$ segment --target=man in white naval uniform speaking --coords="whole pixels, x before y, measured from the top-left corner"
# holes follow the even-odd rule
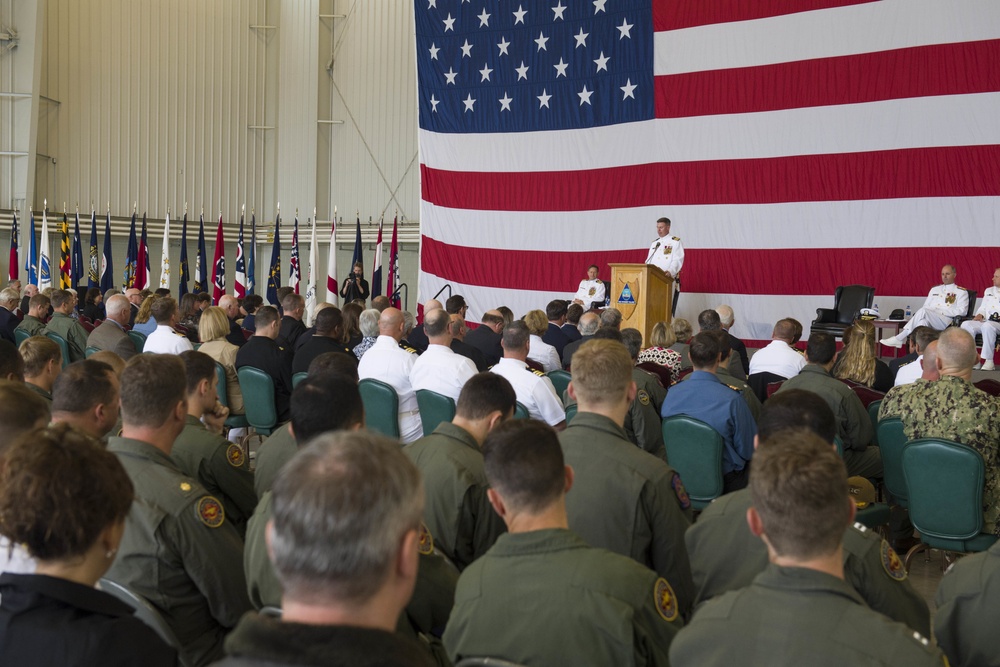
[[[879,341],[884,345],[898,348],[902,346],[910,332],[917,326],[925,325],[937,330],[942,330],[948,327],[952,322],[952,318],[959,315],[964,315],[968,309],[968,292],[955,284],[956,270],[952,265],[945,265],[941,270],[942,284],[931,289],[923,306],[913,316],[896,336],[886,338]]]
[[[982,334],[983,343],[980,362],[982,370],[991,371],[996,369],[993,360],[997,335],[1000,330],[1000,267],[993,272],[993,285],[985,290],[982,302],[973,319],[962,322],[961,327],[974,336],[980,333]]]
[[[680,274],[684,260],[684,249],[678,236],[669,237],[671,222],[669,218],[663,217],[658,219],[656,225],[658,237],[651,245],[645,263],[657,266],[674,279],[674,287],[672,315],[676,312],[680,289]]]

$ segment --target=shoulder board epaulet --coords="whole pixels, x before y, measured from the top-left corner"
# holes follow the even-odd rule
[[[679,236],[674,236],[673,235],[672,240],[676,241],[680,241],[681,240]]]
[[[723,385],[731,389],[736,392],[741,392],[742,388],[738,386],[726,383],[722,383],[725,384]]]
[[[803,356],[804,356],[804,351],[794,347],[792,349],[799,354]]]
[[[418,350],[415,348],[409,346],[405,346],[401,345],[400,347],[405,351],[412,354],[419,354]]]
[[[899,364],[898,368],[901,368],[910,364],[914,362],[916,360],[911,360],[909,361],[904,362],[900,364]]]
[[[526,371],[527,370],[534,374],[538,376],[544,376],[545,374],[544,372],[530,367],[526,367]]]
[[[181,337],[185,337],[185,335],[179,332],[173,331],[172,333],[177,336]]]

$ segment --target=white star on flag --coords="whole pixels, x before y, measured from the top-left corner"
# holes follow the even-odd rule
[[[519,23],[524,23],[524,17],[527,13],[527,11],[523,10],[523,6],[519,5],[518,11],[513,12],[515,19],[514,23],[515,25]]]
[[[450,14],[443,21],[445,27],[444,31],[446,32],[450,31],[454,31],[454,24],[456,19],[452,18]]]
[[[469,43],[467,38],[461,48],[463,57],[471,57],[471,50],[474,45]]]
[[[537,51],[547,50],[546,44],[549,38],[544,36],[544,33],[540,31],[539,38],[533,40],[538,46]]]
[[[591,104],[590,99],[594,91],[588,91],[585,83],[582,91],[578,95],[580,98],[580,107],[585,103],[589,105]]]
[[[501,36],[501,41],[497,45],[500,51],[499,55],[508,55],[508,48],[511,43],[506,41],[505,37]]]
[[[631,38],[630,31],[634,24],[628,24],[626,19],[623,18],[623,24],[617,27],[621,34],[619,38],[620,40],[626,37]]]
[[[505,110],[510,111],[510,103],[514,100],[509,97],[505,90],[504,97],[499,99],[501,106],[501,111]]]
[[[493,70],[488,67],[488,63],[484,63],[484,68],[478,72],[482,75],[481,82],[490,81],[490,75]]]
[[[589,36],[589,33],[585,33],[581,26],[579,33],[573,37],[576,41],[575,49],[581,46],[586,47],[586,41]]]
[[[563,62],[563,58],[561,56],[558,64],[554,65],[554,67],[556,70],[556,79],[560,76],[566,77],[566,71],[568,64]]]
[[[455,80],[457,73],[453,71],[453,68],[449,68],[448,72],[444,74],[446,78],[446,84],[450,84],[455,85]]]
[[[558,20],[565,20],[563,15],[566,9],[566,7],[562,5],[561,0],[559,0],[557,6],[551,8],[554,13],[553,21]]]
[[[593,4],[595,7],[595,15],[600,12],[605,12],[605,5],[608,0],[594,0]]]
[[[634,92],[638,85],[631,84],[630,79],[627,79],[626,85],[619,88],[623,91],[623,101],[627,98],[635,99]]]
[[[441,101],[436,99],[433,93],[430,99],[430,102],[432,106],[432,112],[436,113],[436,107],[440,102]]]
[[[543,87],[543,91],[541,95],[537,97],[540,103],[540,108],[544,107],[549,108],[549,101],[552,96],[547,94],[545,89]]]
[[[429,0],[428,9],[435,8],[436,8],[436,0]]]
[[[484,7],[482,13],[477,17],[480,21],[480,27],[488,27],[488,22],[491,15],[486,12]]]
[[[602,51],[598,59],[596,59],[593,61],[597,66],[597,72],[599,72],[603,69],[604,71],[608,71],[607,64],[610,59],[609,57],[605,57],[603,51]]]
[[[471,97],[471,93],[469,93],[467,97],[463,102],[465,106],[465,111],[474,111],[474,105],[477,100]]]
[[[518,80],[524,79],[527,80],[527,73],[529,69],[529,66],[526,66],[522,59],[521,66],[514,70],[518,73]]]
[[[433,60],[438,60],[438,52],[441,50],[432,42],[430,49],[429,47],[430,58]]]

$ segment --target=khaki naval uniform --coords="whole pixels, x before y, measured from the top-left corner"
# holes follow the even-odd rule
[[[667,665],[667,648],[682,625],[677,600],[667,582],[646,568],[623,556],[591,547],[571,530],[553,528],[501,536],[494,547],[460,576],[453,612],[443,639],[450,658],[456,663],[464,657],[494,657],[529,666],[550,667],[560,665]]]
[[[945,574],[939,586],[935,600],[937,607],[934,622],[935,637],[953,667],[968,667],[1000,664],[1000,635],[997,631],[997,620],[1000,616],[1000,542],[996,542],[987,552],[961,558]]]
[[[946,665],[942,655],[924,636],[869,609],[855,590],[844,580],[819,571],[797,567],[782,567],[770,564],[744,589],[727,593],[699,608],[690,624],[679,633],[669,652],[673,667],[731,667],[771,667],[775,665],[808,665],[812,667],[841,667],[845,665],[928,667]]]
[[[405,447],[403,451],[422,473],[426,497],[425,520],[439,550],[462,570],[489,549],[500,535],[506,532],[506,526],[493,509],[487,497],[488,482],[485,475],[483,457],[477,442],[467,431],[449,422],[442,422],[431,434]]]
[[[685,535],[696,591],[696,606],[726,592],[750,586],[755,576],[768,567],[768,556],[765,544],[750,532],[746,522],[746,514],[752,503],[749,490],[743,489],[719,497],[706,508]],[[929,610],[921,595],[913,588],[901,561],[886,541],[858,522],[844,531],[843,560],[845,579],[860,595],[870,608],[927,636],[930,630]]]
[[[126,519],[126,527],[116,560],[106,575],[108,579],[131,588],[158,609],[174,632],[192,664],[202,665],[221,658],[223,638],[251,606],[247,597],[242,555],[243,543],[234,527],[226,520],[223,506],[194,479],[183,474],[170,457],[151,444],[127,438],[110,438],[108,449],[118,457],[135,486],[136,498]]]
[[[690,502],[679,475],[663,461],[639,449],[627,440],[623,428],[604,416],[581,411],[559,436],[566,463],[575,469],[575,483],[566,500],[570,527],[589,544],[630,557],[664,577],[679,597],[681,614],[687,613],[693,601],[691,570],[683,540],[684,531],[689,527],[692,512]]]
[[[245,533],[247,521],[256,507],[258,498],[254,490],[254,476],[249,465],[249,459],[238,445],[207,430],[200,420],[188,414],[185,427],[174,443],[171,457],[184,474],[195,478],[214,496],[222,502],[227,518],[236,528],[241,535]]]

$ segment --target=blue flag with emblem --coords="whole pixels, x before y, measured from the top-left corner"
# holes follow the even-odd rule
[[[135,286],[135,277],[137,264],[138,244],[136,233],[136,212],[134,209],[131,219],[130,229],[127,249],[126,262],[123,273],[123,289],[128,289]]]
[[[187,227],[187,214],[185,210],[182,223],[182,230],[179,277],[179,296],[183,297],[189,291],[188,287],[189,275],[189,263],[186,239]]]
[[[30,212],[29,235],[28,252],[26,258],[25,268],[27,275],[28,284],[38,285],[37,256],[38,250],[35,232],[35,220],[33,216],[33,212]]]
[[[207,256],[204,232],[204,218],[202,213],[200,217],[199,230],[199,235],[196,260],[194,279],[193,293],[196,294],[207,292],[207,272],[206,268],[207,262]]]
[[[280,213],[276,217],[271,257],[267,281],[266,296],[267,301],[272,304],[278,304],[277,290],[281,285],[280,256]]]
[[[100,283],[100,278],[98,254],[98,240],[96,222],[96,210],[92,209],[90,238],[89,247],[89,260],[88,283],[88,288],[98,287]]]
[[[103,251],[101,259],[100,286],[102,294],[114,288],[113,273],[113,260],[112,255],[110,210],[106,212],[106,226],[105,230]]]
[[[84,267],[82,251],[82,243],[80,229],[79,211],[77,210],[75,217],[75,225],[71,258],[71,263],[72,287],[77,290],[78,294],[81,290],[80,285],[84,272]]]

